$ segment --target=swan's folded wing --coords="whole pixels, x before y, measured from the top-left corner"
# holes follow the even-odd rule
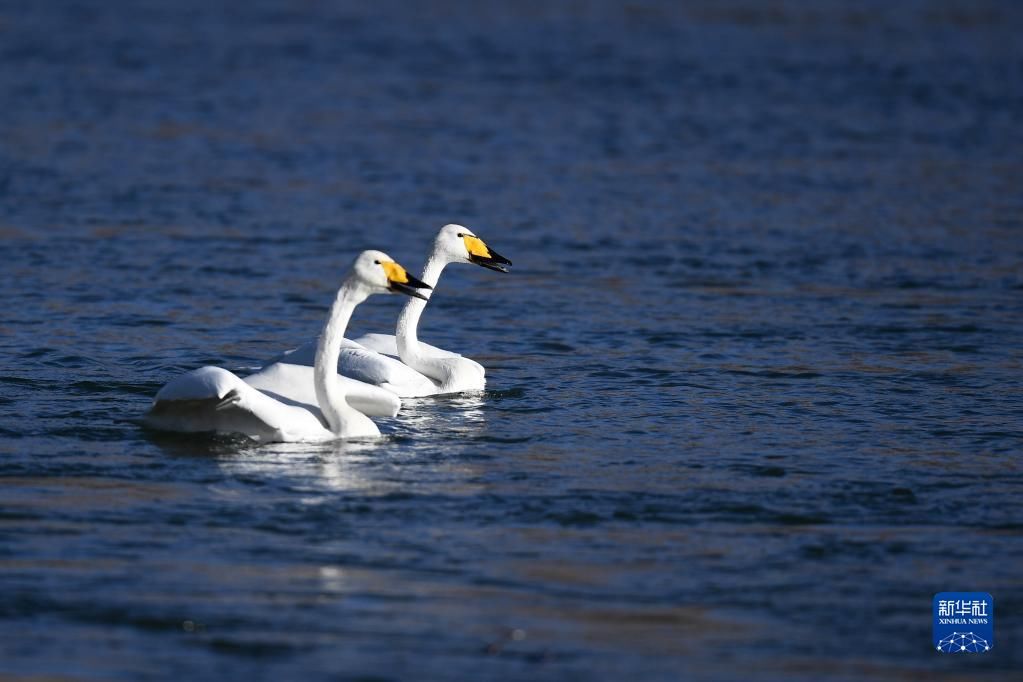
[[[245,383],[275,398],[314,406],[318,404],[315,392],[314,369],[310,366],[280,362],[272,364],[253,374],[244,378]],[[338,381],[342,382],[346,400],[353,408],[369,416],[394,417],[402,406],[399,397],[391,391],[350,378],[339,376]]]
[[[332,434],[321,422],[318,410],[284,403],[262,393],[227,370],[214,367],[203,367],[176,378],[163,387],[158,393],[150,410],[145,417],[146,423],[155,428],[180,432],[241,433],[260,441],[283,441],[322,440],[331,438]]]
[[[404,398],[432,395],[436,393],[436,385],[427,377],[393,357],[369,349],[357,341],[344,338],[338,362],[338,373],[355,381],[345,386],[349,404],[365,414],[373,416],[394,416],[401,404],[388,399],[384,400],[375,390],[386,390],[390,395]],[[274,360],[265,364],[259,372],[244,380],[263,391],[316,405],[312,379],[305,380],[299,370],[287,369],[285,375],[276,375],[277,367],[306,367],[310,372],[315,363],[317,342],[313,341],[281,354]],[[370,334],[362,338],[380,342],[397,352],[393,335]],[[422,343],[428,353],[443,356],[458,356]]]
[[[162,402],[213,399],[223,399],[234,385],[235,375],[225,370],[207,366],[186,373],[173,379],[160,389],[154,399],[154,405]]]
[[[371,333],[357,338],[352,343],[370,350],[386,355],[395,357],[399,356],[395,335]],[[419,342],[423,354],[432,357],[461,357],[460,354],[444,350],[426,343]]]
[[[395,357],[399,357],[395,335],[370,333],[357,338],[355,342],[369,350],[385,355]]]
[[[339,360],[339,368],[343,375],[386,389],[401,397],[415,397],[436,394],[436,386],[429,378],[394,358],[365,349],[342,349]]]
[[[262,366],[263,369],[277,363],[284,363],[312,367],[315,365],[315,356],[319,340],[315,339],[295,348],[283,352],[271,359]],[[350,348],[357,349],[363,348],[361,345],[348,339],[343,338],[341,344],[342,349]]]

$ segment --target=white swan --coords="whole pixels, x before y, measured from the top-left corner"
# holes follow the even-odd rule
[[[341,380],[335,372],[345,329],[356,306],[374,293],[397,292],[416,297],[423,296],[416,290],[431,288],[413,277],[384,253],[377,251],[365,251],[354,261],[353,272],[340,287],[318,342],[309,384],[313,390],[311,395],[306,389],[302,401],[279,395],[275,397],[252,386],[225,369],[207,366],[188,373],[171,381],[159,391],[145,420],[152,427],[171,431],[232,433],[245,435],[260,441],[309,442],[379,435],[379,430],[372,420],[350,404],[346,398],[348,383]]]
[[[407,303],[399,316],[395,335],[367,334],[353,341],[345,340],[340,356],[338,369],[344,375],[387,390],[402,398],[433,395],[483,389],[485,385],[485,370],[480,364],[468,358],[418,341],[417,326],[427,302],[426,296]],[[469,229],[457,224],[448,224],[439,231],[420,279],[431,287],[435,287],[444,268],[451,263],[472,263],[500,272],[506,272],[511,262],[491,249]],[[301,391],[304,379],[297,367],[313,364],[316,345],[310,342],[271,361],[260,373],[272,372],[275,379],[260,384],[264,389],[287,395]]]

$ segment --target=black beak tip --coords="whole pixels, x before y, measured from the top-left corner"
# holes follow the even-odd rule
[[[388,291],[395,293],[399,293],[423,300],[430,300],[416,290],[421,289],[431,290],[431,286],[414,277],[407,275],[408,282],[403,283],[395,282],[391,282],[388,287]]]
[[[485,268],[504,273],[509,271],[507,266],[513,265],[511,261],[491,250],[489,258],[472,255],[470,261]]]
[[[408,280],[407,286],[412,287],[418,289],[425,289],[429,290],[433,287],[424,282],[410,275],[406,275]]]

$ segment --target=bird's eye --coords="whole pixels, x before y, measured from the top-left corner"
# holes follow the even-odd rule
[[[381,264],[381,261],[379,260],[375,260],[374,263],[377,264]]]
[[[457,237],[462,238],[465,236],[463,233],[459,233],[458,232]]]

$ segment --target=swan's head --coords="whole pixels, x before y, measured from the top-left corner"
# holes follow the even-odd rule
[[[425,296],[419,293],[417,289],[432,289],[429,285],[410,275],[405,269],[386,254],[380,251],[368,250],[360,254],[353,266],[354,273],[359,280],[370,287],[374,293],[400,293],[420,299],[427,300]]]
[[[448,224],[441,229],[436,240],[435,249],[447,257],[448,261],[453,263],[462,262],[470,262],[500,272],[508,272],[507,266],[511,266],[511,261],[496,253],[481,239],[466,227],[455,224]]]

